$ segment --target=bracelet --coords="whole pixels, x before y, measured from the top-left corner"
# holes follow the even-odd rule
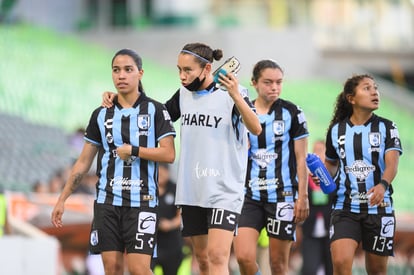
[[[381,178],[380,185],[381,183],[384,187],[386,192],[387,188],[388,190],[389,184],[386,180],[382,179]]]
[[[137,146],[132,146],[131,152],[131,156],[135,156],[138,157],[139,155],[139,147]]]

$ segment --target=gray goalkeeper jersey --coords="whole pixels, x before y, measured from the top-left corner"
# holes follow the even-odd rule
[[[244,195],[244,184],[247,166],[247,154],[248,150],[247,131],[236,108],[232,99],[227,92],[220,89],[213,89],[209,91],[191,92],[182,87],[179,92],[179,101],[181,129],[180,156],[176,195],[176,204],[196,206],[207,208],[220,208],[239,213],[241,212]],[[247,89],[240,86],[239,90],[249,105],[253,106],[247,98]]]

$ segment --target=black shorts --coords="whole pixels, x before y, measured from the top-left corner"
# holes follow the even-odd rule
[[[240,215],[237,213],[229,211],[223,209],[211,208],[205,208],[194,206],[188,206],[184,205],[186,206],[181,206],[182,226],[182,236],[185,237],[193,236],[202,235],[208,234],[208,230],[211,228],[216,228],[225,230],[230,231],[235,231],[238,221]]]
[[[339,239],[348,238],[352,239],[359,243],[362,242],[362,246],[365,251],[382,256],[393,256],[393,249],[395,230],[395,218],[394,214],[362,214],[339,210],[334,210],[331,216],[330,237],[331,242]]]
[[[153,255],[154,249],[156,245],[157,223],[157,209],[146,207],[127,207],[115,206],[104,204],[98,204],[95,200],[94,207],[94,217],[91,229],[90,240],[90,250],[92,254],[98,254],[105,251],[115,251]]]
[[[296,225],[293,221],[294,207],[294,202],[288,202],[270,203],[258,201],[245,197],[243,206],[239,221],[238,228],[247,227],[256,229],[259,233],[265,226],[268,237],[284,240],[295,240],[295,235]]]

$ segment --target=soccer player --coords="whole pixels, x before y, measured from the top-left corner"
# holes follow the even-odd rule
[[[262,228],[266,228],[269,239],[269,251],[270,265],[272,274],[288,274],[290,248],[295,236],[296,224],[305,220],[309,213],[306,158],[308,130],[304,113],[298,106],[280,97],[283,81],[283,71],[277,63],[271,60],[261,60],[255,64],[252,77],[252,83],[258,94],[257,99],[253,101],[263,129],[260,135],[249,134],[250,149],[245,187],[246,191],[244,202],[234,243],[234,249],[242,275],[257,275],[261,274],[256,258],[257,241]]]
[[[214,60],[220,60],[224,54],[221,49],[213,49],[208,45],[201,43],[192,43],[184,45],[178,56],[177,66],[180,80],[182,85],[171,98],[165,104],[173,121],[180,119],[181,129],[180,153],[176,197],[176,204],[181,207],[183,228],[182,233],[184,237],[190,237],[201,275],[224,275],[229,274],[229,260],[233,238],[243,203],[244,190],[243,186],[246,172],[248,139],[247,131],[256,135],[261,132],[261,125],[249,99],[247,89],[239,85],[238,81],[234,74],[229,72],[225,75],[220,73],[218,78],[219,86],[214,81],[212,70],[212,64]],[[108,92],[103,94],[104,106],[111,106],[111,100],[114,95]]]
[[[141,81],[144,72],[142,68],[142,61],[138,54],[129,49],[122,49],[116,53],[112,60],[112,79],[118,95],[111,108],[98,107],[92,114],[85,135],[85,143],[78,159],[72,169],[71,174],[63,189],[53,210],[51,217],[52,223],[57,227],[63,227],[62,217],[65,201],[80,184],[82,176],[87,173],[98,152],[98,163],[97,174],[99,179],[96,185],[96,197],[94,205],[94,215],[90,239],[91,253],[101,253],[106,275],[122,275],[124,263],[123,256],[125,251],[127,255],[129,274],[152,275],[150,264],[156,242],[158,191],[157,180],[158,162],[172,163],[175,158],[174,140],[175,132],[169,114],[162,104],[146,96]]]
[[[331,175],[335,175],[337,187],[333,203],[333,210],[330,227],[331,249],[334,274],[352,274],[352,266],[355,253],[360,242],[366,253],[365,260],[367,274],[386,274],[388,257],[393,255],[393,244],[395,229],[395,217],[392,198],[393,189],[391,184],[397,173],[399,157],[402,152],[401,144],[396,124],[389,120],[379,116],[373,112],[379,108],[380,99],[377,84],[372,76],[363,74],[350,77],[345,83],[342,92],[338,95],[332,119],[329,126],[326,141],[326,155],[325,164]]]

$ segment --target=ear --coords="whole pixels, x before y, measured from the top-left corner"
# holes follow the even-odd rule
[[[138,75],[140,80],[143,76],[144,72],[144,71],[142,68],[140,71],[139,69],[139,74]]]
[[[352,105],[355,104],[354,99],[353,101],[353,96],[351,95],[347,95],[346,98],[348,102]]]
[[[212,70],[212,64],[211,63],[207,63],[204,68],[207,74],[210,74]]]

